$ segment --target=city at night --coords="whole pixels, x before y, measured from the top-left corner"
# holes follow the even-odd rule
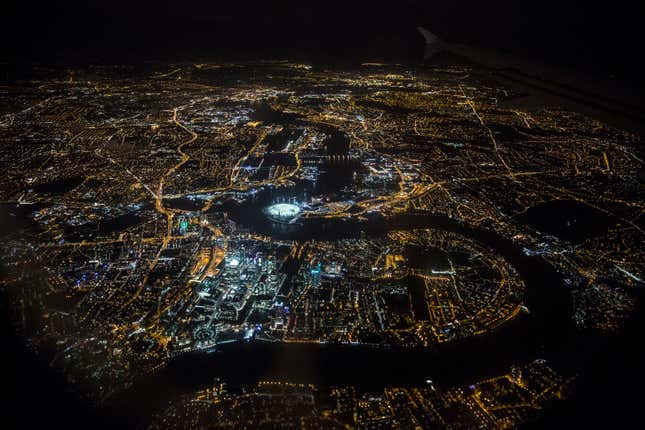
[[[0,59],[0,158],[4,172],[0,186],[0,313],[3,338],[2,427],[26,429],[470,429],[639,428],[643,396],[642,306],[645,283],[645,150],[645,103],[639,40],[642,10],[621,1],[600,7],[570,1],[538,3],[412,0],[397,3],[281,0],[260,2],[73,2],[10,2],[3,17],[4,54]]]

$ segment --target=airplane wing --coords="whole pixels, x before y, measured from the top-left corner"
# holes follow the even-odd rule
[[[615,82],[608,82],[585,76],[578,72],[544,64],[534,60],[470,46],[446,42],[423,27],[416,28],[426,41],[424,60],[430,59],[443,50],[482,67],[488,76],[527,95],[520,100],[505,101],[509,106],[531,110],[539,110],[547,106],[563,106],[598,119],[615,126],[629,130],[641,136],[645,136],[645,105],[637,93],[633,94],[629,88],[623,88]]]
[[[424,28],[419,26],[417,29],[422,35],[424,38],[426,43],[424,55],[424,59],[429,59],[433,57],[444,49],[443,44],[440,38]]]

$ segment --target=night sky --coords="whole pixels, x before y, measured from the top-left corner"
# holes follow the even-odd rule
[[[148,60],[188,61],[195,59],[278,57],[286,57],[328,61],[373,58],[397,60],[419,60],[424,44],[414,27],[422,25],[449,41],[473,45],[582,71],[593,75],[638,81],[641,44],[642,6],[623,0],[604,3],[548,0],[528,3],[514,0],[479,1],[472,0],[438,1],[405,0],[388,2],[335,0],[320,2],[287,0],[230,2],[198,0],[164,1],[139,0],[86,1],[76,0],[41,2],[11,0],[3,9],[3,46],[10,58],[46,62],[134,62]]]

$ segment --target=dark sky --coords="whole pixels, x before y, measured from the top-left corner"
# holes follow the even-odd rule
[[[9,0],[9,5],[3,7],[3,48],[11,61],[17,58],[45,61],[133,61],[154,59],[179,60],[206,59],[232,55],[246,57],[264,56],[339,59],[380,57],[384,59],[419,59],[424,44],[414,29],[416,25],[423,25],[448,40],[483,46],[549,63],[586,70],[594,74],[629,78],[641,75],[636,68],[640,60],[641,44],[642,7],[625,0],[617,0],[597,5],[588,2],[565,0],[524,1],[514,0],[400,0],[387,2],[356,0],[307,1],[303,0],[226,1],[218,0],[113,0],[107,1],[75,0],[42,2]]]

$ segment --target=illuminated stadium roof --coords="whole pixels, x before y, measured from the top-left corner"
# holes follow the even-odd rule
[[[279,221],[288,221],[296,217],[301,211],[300,207],[294,204],[288,203],[279,203],[269,206],[265,209],[265,213],[272,219]]]

